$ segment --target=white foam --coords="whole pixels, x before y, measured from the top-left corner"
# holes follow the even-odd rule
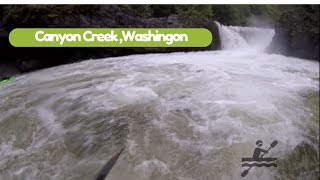
[[[135,172],[140,175],[142,175],[145,179],[149,179],[152,177],[153,173],[159,173],[160,176],[162,176],[170,172],[170,171],[165,163],[157,159],[152,159],[150,160],[144,161],[135,167]]]

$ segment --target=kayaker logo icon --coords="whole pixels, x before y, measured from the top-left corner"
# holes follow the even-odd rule
[[[257,146],[254,151],[252,158],[242,158],[242,167],[249,167],[249,168],[242,172],[240,176],[245,177],[249,172],[252,167],[277,167],[277,165],[274,161],[278,158],[263,158],[264,155],[269,152],[270,149],[275,147],[278,143],[276,140],[272,142],[270,146],[267,150],[260,148],[263,144],[264,143],[260,140],[256,141],[256,143]]]

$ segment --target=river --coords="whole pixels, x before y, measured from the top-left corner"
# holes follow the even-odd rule
[[[267,149],[274,140],[278,140],[278,145],[270,150],[264,157],[276,157],[277,167],[253,167],[245,179],[319,179],[319,62],[265,53],[264,49],[270,43],[274,33],[272,29],[220,26],[223,50],[199,52],[137,55],[86,61],[41,70],[19,76],[16,81],[0,86],[0,179],[28,180],[41,179],[64,179],[79,180],[93,179],[106,161],[125,145],[125,149],[107,179],[127,180],[154,179],[182,180],[201,179],[242,179],[240,175],[246,168],[241,167],[241,157],[251,157],[257,140],[263,140],[262,148]]]

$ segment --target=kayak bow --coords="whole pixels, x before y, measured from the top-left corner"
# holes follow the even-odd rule
[[[3,84],[9,83],[14,81],[16,78],[14,77],[9,77],[11,78],[0,81],[0,85]]]

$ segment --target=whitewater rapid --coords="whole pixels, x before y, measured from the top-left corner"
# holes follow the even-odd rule
[[[241,179],[240,173],[246,169],[241,167],[241,158],[252,156],[256,141],[260,138],[264,143],[262,147],[267,149],[273,140],[278,140],[278,145],[268,153],[268,157],[277,157],[278,168],[253,168],[245,179],[316,179],[319,174],[319,62],[263,53],[261,48],[267,44],[267,39],[255,50],[242,48],[238,49],[226,48],[222,51],[137,55],[88,61],[50,68],[19,76],[15,82],[0,86],[0,179],[92,179],[108,159],[125,145],[125,150],[107,178],[120,180],[161,179],[179,180],[202,179]],[[240,42],[250,46],[254,42],[245,38]],[[222,26],[234,33],[240,28]],[[266,30],[270,33],[269,42],[272,37],[272,30]],[[225,46],[237,43],[233,41]]]

